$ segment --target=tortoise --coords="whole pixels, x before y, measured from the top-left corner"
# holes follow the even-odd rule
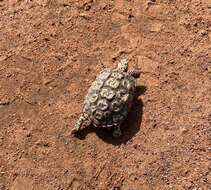
[[[122,59],[120,61],[115,69],[107,68],[101,71],[94,81],[89,89],[87,94],[85,98],[83,111],[81,115],[76,123],[74,128],[72,130],[72,134],[76,133],[80,130],[82,126],[88,126],[92,124],[97,127],[113,128],[113,137],[120,137],[122,133],[120,127],[124,120],[126,119],[127,115],[131,108],[133,101],[135,93],[136,86],[135,79],[140,77],[140,70],[132,70],[128,72],[128,63],[127,59]]]

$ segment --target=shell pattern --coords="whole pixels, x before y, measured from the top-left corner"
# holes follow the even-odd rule
[[[111,127],[120,125],[126,117],[131,107],[133,99],[135,88],[135,79],[126,73],[116,70],[108,69],[103,70],[92,84],[88,91],[87,95],[84,102],[84,108],[83,112],[87,114],[89,118],[92,122],[95,127]]]

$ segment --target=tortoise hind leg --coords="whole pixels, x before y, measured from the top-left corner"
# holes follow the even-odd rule
[[[122,134],[122,132],[120,128],[120,125],[116,126],[115,125],[113,133],[113,137],[116,138],[120,137]]]
[[[80,130],[82,126],[88,126],[92,123],[91,122],[88,117],[87,115],[83,114],[82,114],[77,121],[74,128],[72,129],[71,134],[75,134],[76,133]]]
[[[141,71],[139,70],[131,70],[133,71],[129,71],[128,74],[129,75],[135,78],[139,78],[141,73]]]

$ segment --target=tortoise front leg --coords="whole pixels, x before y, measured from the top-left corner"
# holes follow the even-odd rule
[[[128,72],[128,76],[129,75],[135,78],[139,78],[141,73],[141,71],[139,70],[132,70]]]
[[[116,126],[115,125],[113,133],[113,137],[116,138],[120,137],[122,134],[122,132],[120,128],[120,125]]]
[[[77,121],[74,128],[72,129],[71,133],[74,134],[78,132],[81,128],[83,126],[87,126],[91,125],[91,122],[87,115],[83,114],[82,114]]]

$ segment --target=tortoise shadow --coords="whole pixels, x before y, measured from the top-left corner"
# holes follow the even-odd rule
[[[124,122],[121,127],[122,133],[123,133],[121,137],[117,138],[114,138],[112,135],[113,130],[104,128],[97,128],[93,126],[90,126],[83,129],[78,133],[77,132],[76,137],[82,140],[85,139],[86,135],[89,133],[95,132],[97,136],[103,140],[104,141],[110,144],[117,145],[126,144],[135,134],[139,132],[142,120],[143,112],[143,106],[144,106],[142,101],[139,97],[138,99],[139,96],[144,94],[147,89],[145,86],[137,86],[137,87],[135,95],[134,102],[126,120]]]

